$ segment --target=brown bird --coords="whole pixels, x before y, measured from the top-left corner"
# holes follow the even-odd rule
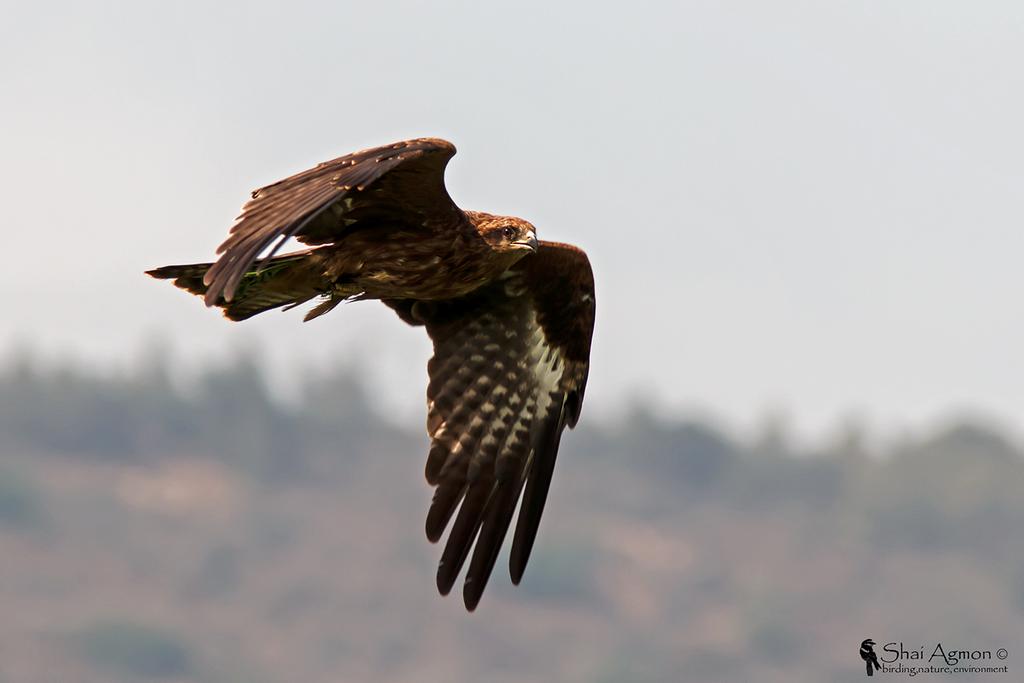
[[[427,432],[431,438],[425,477],[436,490],[425,522],[428,540],[438,542],[458,507],[436,574],[440,593],[448,594],[476,541],[464,584],[464,603],[470,611],[476,607],[492,570],[521,494],[523,499],[509,557],[512,583],[520,582],[535,539],[550,484],[562,430],[578,423],[587,377],[595,308],[593,275],[586,254],[575,246],[537,240],[534,228],[527,220],[459,209],[448,196],[443,173],[456,148],[447,141],[425,137],[353,153],[325,163],[253,192],[219,251],[216,263],[168,266],[147,272],[203,297],[207,306],[219,306],[230,320],[243,320],[264,311],[319,299],[304,320],[320,316],[346,300],[380,299],[408,324],[425,327],[435,350],[429,364]],[[291,237],[314,248],[278,256],[273,254]]]

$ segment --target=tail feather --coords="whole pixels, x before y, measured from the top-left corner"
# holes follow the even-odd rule
[[[245,273],[231,301],[225,301],[222,295],[214,304],[222,309],[227,318],[237,321],[243,320],[265,311],[284,306],[292,306],[301,304],[320,295],[329,294],[333,286],[310,263],[310,251],[274,258],[258,270]],[[165,266],[145,272],[155,278],[173,280],[174,285],[193,294],[205,296],[208,287],[202,280],[212,263]]]

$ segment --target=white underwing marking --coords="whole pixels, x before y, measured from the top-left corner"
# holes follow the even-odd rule
[[[545,415],[549,412],[555,396],[560,392],[563,372],[561,355],[557,348],[549,346],[539,325],[534,311],[532,315],[529,357],[532,362],[532,373],[538,389],[536,414]]]

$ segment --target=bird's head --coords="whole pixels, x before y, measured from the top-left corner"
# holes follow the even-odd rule
[[[480,212],[467,212],[481,237],[492,249],[499,252],[524,256],[537,251],[539,245],[534,226],[529,222],[519,218],[504,216],[497,216]]]
[[[863,641],[861,647],[872,647],[877,644],[870,638]]]

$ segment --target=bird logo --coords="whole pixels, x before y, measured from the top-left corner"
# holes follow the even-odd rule
[[[873,666],[875,671],[881,669],[876,654],[873,649],[875,642],[869,638],[864,640],[861,644],[859,653],[861,658],[865,663],[867,676],[874,676]]]

